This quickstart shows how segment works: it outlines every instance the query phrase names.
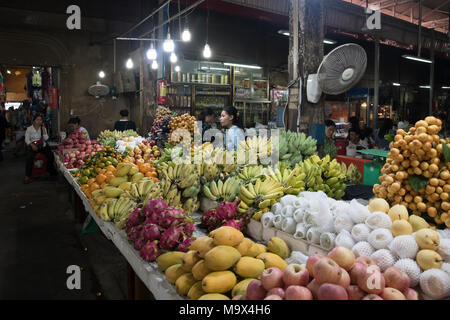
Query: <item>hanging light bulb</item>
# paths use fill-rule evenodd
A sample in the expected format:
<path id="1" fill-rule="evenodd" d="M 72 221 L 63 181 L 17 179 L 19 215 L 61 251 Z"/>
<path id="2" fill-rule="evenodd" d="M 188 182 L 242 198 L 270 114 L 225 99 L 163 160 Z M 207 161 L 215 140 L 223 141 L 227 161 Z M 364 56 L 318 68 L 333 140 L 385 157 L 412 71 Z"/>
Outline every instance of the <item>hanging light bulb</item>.
<path id="1" fill-rule="evenodd" d="M 177 65 L 175 68 L 175 70 L 176 72 L 180 72 L 181 70 L 180 66 Z"/>
<path id="2" fill-rule="evenodd" d="M 158 68 L 158 64 L 156 60 L 153 60 L 152 65 L 151 66 L 153 70 L 159 69 Z"/>
<path id="3" fill-rule="evenodd" d="M 191 40 L 191 34 L 188 28 L 186 27 L 183 32 L 182 35 L 182 41 L 185 42 L 190 42 Z"/>
<path id="4" fill-rule="evenodd" d="M 170 37 L 170 33 L 168 33 L 167 38 L 164 42 L 163 45 L 163 50 L 166 52 L 173 52 L 175 47 L 173 40 Z"/>
<path id="5" fill-rule="evenodd" d="M 105 75 L 104 71 L 100 71 L 98 75 L 100 78 L 104 78 L 105 76 Z"/>
<path id="6" fill-rule="evenodd" d="M 134 65 L 132 60 L 130 57 L 126 62 L 126 68 L 131 69 L 132 69 Z"/>
<path id="7" fill-rule="evenodd" d="M 208 43 L 206 43 L 203 51 L 203 56 L 206 58 L 210 58 L 212 54 L 211 52 L 210 45 L 209 47 Z"/>
<path id="8" fill-rule="evenodd" d="M 176 54 L 173 52 L 172 52 L 170 56 L 170 62 L 172 63 L 176 63 L 178 59 Z"/>
<path id="9" fill-rule="evenodd" d="M 153 43 L 152 43 L 150 48 L 149 49 L 146 54 L 148 59 L 151 60 L 156 60 L 157 58 L 157 52 L 154 47 Z"/>

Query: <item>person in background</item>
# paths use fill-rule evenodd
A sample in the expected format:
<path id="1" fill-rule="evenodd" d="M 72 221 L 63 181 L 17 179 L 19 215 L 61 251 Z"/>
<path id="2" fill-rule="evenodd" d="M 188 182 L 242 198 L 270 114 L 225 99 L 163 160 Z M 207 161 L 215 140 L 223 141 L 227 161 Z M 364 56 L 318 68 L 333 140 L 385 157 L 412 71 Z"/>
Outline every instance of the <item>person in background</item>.
<path id="1" fill-rule="evenodd" d="M 337 155 L 337 151 L 334 140 L 334 135 L 336 130 L 336 126 L 333 120 L 326 120 L 325 123 L 326 128 L 325 129 L 325 138 L 324 149 L 323 151 L 324 155 L 329 155 L 331 159 Z"/>
<path id="2" fill-rule="evenodd" d="M 25 135 L 25 143 L 27 147 L 26 163 L 25 172 L 25 176 L 24 183 L 29 183 L 33 180 L 31 179 L 34 158 L 38 152 L 42 153 L 46 156 L 47 160 L 47 169 L 48 173 L 52 175 L 56 175 L 56 171 L 53 165 L 54 159 L 53 153 L 49 147 L 46 142 L 49 138 L 45 127 L 43 124 L 43 120 L 42 115 L 37 114 L 33 119 L 33 124 L 27 128 Z"/>
<path id="3" fill-rule="evenodd" d="M 371 147 L 372 149 L 375 144 L 375 142 L 372 136 L 373 134 L 373 129 L 369 127 L 365 127 L 363 131 L 362 132 L 361 138 L 362 144 L 367 145 L 370 150 Z"/>
<path id="4" fill-rule="evenodd" d="M 87 140 L 91 140 L 90 139 L 88 132 L 85 128 L 80 126 L 81 121 L 79 117 L 73 117 L 69 119 L 68 124 L 68 128 L 70 133 L 74 132 L 78 130 L 82 131 L 85 135 Z"/>
<path id="5" fill-rule="evenodd" d="M 393 126 L 393 122 L 390 118 L 385 118 L 381 127 L 376 130 L 375 135 L 375 143 L 378 147 L 380 149 L 389 150 L 389 141 L 385 139 L 385 135 L 387 134 L 391 134 L 395 133 L 392 130 Z"/>
<path id="6" fill-rule="evenodd" d="M 115 123 L 114 129 L 120 131 L 132 130 L 136 131 L 136 126 L 134 122 L 129 120 L 128 115 L 129 115 L 129 111 L 125 109 L 124 109 L 120 111 L 120 113 L 121 119 Z"/>
<path id="7" fill-rule="evenodd" d="M 2 151 L 3 149 L 3 141 L 5 140 L 6 132 L 6 128 L 8 127 L 8 123 L 5 116 L 4 111 L 0 109 L 0 161 L 2 161 L 4 160 Z"/>
<path id="8" fill-rule="evenodd" d="M 225 145 L 228 150 L 232 150 L 237 151 L 238 147 L 238 142 L 245 140 L 245 136 L 243 131 L 238 125 L 239 123 L 238 112 L 236 108 L 232 106 L 226 106 L 221 113 L 220 123 L 222 127 L 226 129 L 225 141 Z"/>
<path id="9" fill-rule="evenodd" d="M 359 119 L 355 116 L 353 116 L 349 118 L 350 128 L 350 130 L 355 130 L 359 131 Z"/>
<path id="10" fill-rule="evenodd" d="M 205 109 L 200 113 L 197 120 L 202 122 L 202 142 L 206 142 L 210 140 L 204 140 L 204 135 L 207 130 L 211 129 L 213 124 L 214 124 L 214 113 L 212 109 L 210 108 L 206 108 L 208 109 Z M 216 137 L 211 137 L 211 142 L 213 142 L 215 138 Z"/>

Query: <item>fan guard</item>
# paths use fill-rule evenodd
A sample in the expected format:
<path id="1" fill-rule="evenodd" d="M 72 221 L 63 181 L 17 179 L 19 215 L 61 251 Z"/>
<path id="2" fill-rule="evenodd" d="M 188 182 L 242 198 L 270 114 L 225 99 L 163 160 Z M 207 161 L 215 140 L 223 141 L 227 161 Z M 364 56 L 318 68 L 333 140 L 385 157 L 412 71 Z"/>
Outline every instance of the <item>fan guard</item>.
<path id="1" fill-rule="evenodd" d="M 110 89 L 109 88 L 109 87 L 99 82 L 96 83 L 96 84 L 89 87 L 88 91 L 89 93 L 97 98 L 101 96 L 104 96 L 108 94 Z"/>

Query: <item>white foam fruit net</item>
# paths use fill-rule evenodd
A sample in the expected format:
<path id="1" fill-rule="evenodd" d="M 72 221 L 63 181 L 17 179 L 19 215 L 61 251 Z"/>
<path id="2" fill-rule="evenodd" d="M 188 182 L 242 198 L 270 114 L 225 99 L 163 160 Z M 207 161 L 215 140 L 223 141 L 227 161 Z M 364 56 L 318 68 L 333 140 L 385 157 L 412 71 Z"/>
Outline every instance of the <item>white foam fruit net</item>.
<path id="1" fill-rule="evenodd" d="M 339 233 L 343 230 L 345 230 L 349 232 L 351 232 L 353 225 L 354 225 L 352 220 L 348 214 L 344 212 L 339 212 L 338 214 L 337 212 L 334 221 L 334 227 L 336 232 Z"/>
<path id="2" fill-rule="evenodd" d="M 439 247 L 437 251 L 446 262 L 450 262 L 450 239 L 441 238 Z"/>
<path id="3" fill-rule="evenodd" d="M 361 204 L 355 199 L 353 199 L 350 203 L 349 214 L 353 222 L 356 224 L 364 223 L 365 221 L 370 215 L 371 214 L 367 207 Z"/>
<path id="4" fill-rule="evenodd" d="M 445 298 L 450 296 L 450 275 L 440 269 L 430 269 L 423 272 L 420 277 L 420 287 L 425 295 L 433 300 L 437 300 Z"/>
<path id="5" fill-rule="evenodd" d="M 397 261 L 394 265 L 396 267 L 402 270 L 409 276 L 410 280 L 410 287 L 414 287 L 418 285 L 420 277 L 421 271 L 420 267 L 418 265 L 415 260 L 407 258 L 405 259 L 401 259 Z"/>
<path id="6" fill-rule="evenodd" d="M 387 248 L 389 244 L 393 239 L 393 237 L 391 231 L 387 229 L 381 228 L 372 231 L 369 235 L 367 241 L 376 249 L 383 249 Z"/>
<path id="7" fill-rule="evenodd" d="M 391 228 L 392 222 L 388 215 L 386 213 L 382 212 L 375 212 L 370 215 L 369 215 L 365 221 L 365 223 L 369 228 L 374 229 L 382 228 L 389 229 Z"/>
<path id="8" fill-rule="evenodd" d="M 373 253 L 375 251 L 373 247 L 367 242 L 366 241 L 362 241 L 357 243 L 352 247 L 352 252 L 354 253 L 356 257 L 370 257 Z"/>
<path id="9" fill-rule="evenodd" d="M 355 225 L 354 225 L 351 231 L 351 233 L 354 239 L 355 240 L 359 242 L 360 241 L 366 241 L 371 231 L 371 230 L 369 227 L 362 223 L 360 223 Z"/>
<path id="10" fill-rule="evenodd" d="M 347 230 L 343 230 L 336 236 L 335 241 L 336 246 L 341 246 L 350 249 L 355 245 L 355 241 L 354 241 L 352 236 Z"/>
<path id="11" fill-rule="evenodd" d="M 369 257 L 375 260 L 375 261 L 380 268 L 383 273 L 387 268 L 388 268 L 394 265 L 397 260 L 393 254 L 389 250 L 385 249 L 380 249 L 376 251 Z"/>
<path id="12" fill-rule="evenodd" d="M 388 247 L 393 253 L 401 259 L 406 258 L 415 259 L 416 256 L 419 249 L 417 243 L 412 235 L 402 235 L 394 238 L 390 243 Z"/>
<path id="13" fill-rule="evenodd" d="M 313 227 L 309 228 L 306 234 L 306 239 L 310 242 L 315 244 L 319 244 L 320 243 L 320 239 L 321 233 L 319 228 L 317 227 Z"/>
<path id="14" fill-rule="evenodd" d="M 443 263 L 442 268 L 441 266 L 441 270 L 445 271 L 446 273 L 450 275 L 450 263 Z"/>

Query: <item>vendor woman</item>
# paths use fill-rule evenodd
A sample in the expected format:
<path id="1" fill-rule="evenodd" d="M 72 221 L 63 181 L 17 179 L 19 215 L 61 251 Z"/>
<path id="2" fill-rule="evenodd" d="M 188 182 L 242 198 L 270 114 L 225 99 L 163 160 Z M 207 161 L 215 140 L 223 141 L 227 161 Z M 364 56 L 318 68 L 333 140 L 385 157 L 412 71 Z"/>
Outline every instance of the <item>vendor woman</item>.
<path id="1" fill-rule="evenodd" d="M 246 139 L 243 130 L 238 126 L 239 122 L 238 116 L 238 112 L 236 108 L 232 106 L 226 106 L 221 113 L 220 123 L 222 127 L 226 129 L 225 141 L 226 149 L 229 150 L 233 150 L 237 151 L 238 147 L 238 142 Z"/>
<path id="2" fill-rule="evenodd" d="M 323 149 L 324 155 L 329 155 L 331 159 L 337 155 L 337 151 L 334 140 L 334 135 L 336 130 L 336 126 L 333 120 L 326 120 L 325 123 L 325 136 L 324 151 Z"/>
<path id="3" fill-rule="evenodd" d="M 80 118 L 78 117 L 73 117 L 71 118 L 70 118 L 68 123 L 69 131 L 70 133 L 74 132 L 78 130 L 82 131 L 85 135 L 87 140 L 90 140 L 88 132 L 84 127 L 80 126 L 81 122 Z"/>

